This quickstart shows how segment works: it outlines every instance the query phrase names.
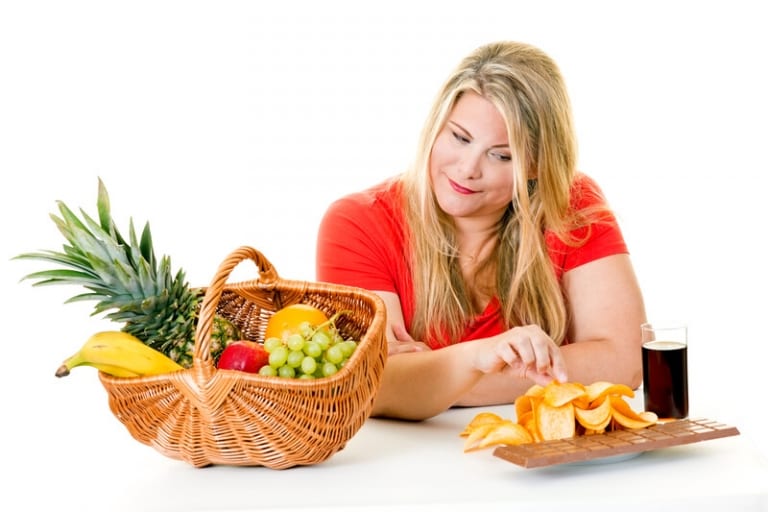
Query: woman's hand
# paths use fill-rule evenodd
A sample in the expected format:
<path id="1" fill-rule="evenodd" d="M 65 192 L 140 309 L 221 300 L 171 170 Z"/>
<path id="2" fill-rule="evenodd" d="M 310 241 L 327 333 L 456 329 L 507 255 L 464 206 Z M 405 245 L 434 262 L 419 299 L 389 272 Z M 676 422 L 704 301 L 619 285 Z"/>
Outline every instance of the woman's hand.
<path id="1" fill-rule="evenodd" d="M 397 354 L 411 352 L 425 351 L 432 350 L 425 343 L 414 340 L 407 331 L 403 325 L 399 324 L 392 324 L 392 330 L 394 334 L 394 340 L 390 339 L 388 343 L 388 355 L 392 356 Z"/>
<path id="2" fill-rule="evenodd" d="M 531 379 L 535 384 L 545 385 L 553 379 L 563 382 L 567 381 L 567 374 L 565 362 L 560 349 L 546 333 L 537 324 L 513 328 L 478 344 L 478 349 L 475 354 L 474 365 L 482 373 L 511 372 L 522 378 Z"/>

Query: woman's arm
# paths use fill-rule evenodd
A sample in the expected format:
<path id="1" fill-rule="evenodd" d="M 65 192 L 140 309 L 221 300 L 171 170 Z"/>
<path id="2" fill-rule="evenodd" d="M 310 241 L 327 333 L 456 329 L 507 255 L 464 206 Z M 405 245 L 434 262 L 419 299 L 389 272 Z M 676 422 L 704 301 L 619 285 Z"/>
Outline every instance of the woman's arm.
<path id="1" fill-rule="evenodd" d="M 587 383 L 598 380 L 605 380 L 628 385 L 635 390 L 642 381 L 642 357 L 641 353 L 642 339 L 640 327 L 647 319 L 642 295 L 629 256 L 622 254 L 607 257 L 591 262 L 567 272 L 562 278 L 571 319 L 569 336 L 573 343 L 562 349 L 570 361 L 571 380 Z"/>
<path id="2" fill-rule="evenodd" d="M 396 294 L 389 292 L 376 292 L 382 297 L 387 309 L 387 338 L 390 345 L 389 357 L 385 366 L 381 385 L 374 404 L 372 415 L 415 420 L 425 419 L 440 413 L 454 405 L 459 398 L 470 392 L 484 376 L 501 372 L 508 380 L 518 380 L 516 397 L 530 386 L 531 380 L 544 385 L 555 376 L 560 380 L 566 380 L 565 365 L 560 351 L 548 336 L 537 326 L 527 326 L 517 327 L 492 337 L 453 345 L 436 350 L 425 349 L 423 344 L 412 340 L 405 331 L 400 303 Z"/>
<path id="3" fill-rule="evenodd" d="M 569 381 L 588 383 L 600 380 L 626 384 L 636 389 L 642 381 L 641 340 L 640 326 L 646 319 L 643 300 L 629 256 L 625 254 L 603 257 L 564 273 L 563 286 L 571 320 L 568 336 L 572 343 L 561 348 L 567 366 Z M 484 375 L 472 389 L 457 399 L 456 405 L 472 406 L 512 402 L 524 390 L 534 383 L 501 373 Z"/>

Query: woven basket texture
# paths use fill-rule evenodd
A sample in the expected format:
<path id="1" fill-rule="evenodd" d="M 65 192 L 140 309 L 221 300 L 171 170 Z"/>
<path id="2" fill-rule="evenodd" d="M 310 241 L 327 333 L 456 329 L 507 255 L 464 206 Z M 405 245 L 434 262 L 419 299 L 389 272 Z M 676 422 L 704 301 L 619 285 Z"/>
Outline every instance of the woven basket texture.
<path id="1" fill-rule="evenodd" d="M 250 247 L 239 247 L 223 261 L 211 283 L 205 290 L 196 331 L 192 367 L 172 373 L 126 379 L 99 373 L 100 381 L 108 393 L 110 410 L 126 427 L 134 438 L 168 457 L 185 461 L 196 467 L 215 465 L 258 466 L 280 469 L 320 463 L 339 451 L 361 427 L 370 414 L 387 355 L 385 335 L 386 312 L 382 300 L 371 292 L 347 286 L 280 279 L 272 264 L 258 251 Z M 319 308 L 329 317 L 339 310 L 349 310 L 335 322 L 342 335 L 359 341 L 357 348 L 345 365 L 333 376 L 310 380 L 273 377 L 216 368 L 210 351 L 213 320 L 216 315 L 229 319 L 242 330 L 243 338 L 263 342 L 267 322 L 276 311 L 292 303 L 305 303 Z M 260 271 L 256 280 L 228 284 L 233 269 L 244 260 L 253 260 Z"/>

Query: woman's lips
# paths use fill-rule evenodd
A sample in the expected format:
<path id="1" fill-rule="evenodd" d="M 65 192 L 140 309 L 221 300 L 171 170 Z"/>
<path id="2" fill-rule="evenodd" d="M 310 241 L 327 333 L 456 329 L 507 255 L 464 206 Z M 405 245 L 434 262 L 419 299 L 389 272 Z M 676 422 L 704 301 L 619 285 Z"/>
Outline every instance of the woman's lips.
<path id="1" fill-rule="evenodd" d="M 459 194 L 468 195 L 475 193 L 475 191 L 471 189 L 462 186 L 452 180 L 449 179 L 450 186 Z"/>

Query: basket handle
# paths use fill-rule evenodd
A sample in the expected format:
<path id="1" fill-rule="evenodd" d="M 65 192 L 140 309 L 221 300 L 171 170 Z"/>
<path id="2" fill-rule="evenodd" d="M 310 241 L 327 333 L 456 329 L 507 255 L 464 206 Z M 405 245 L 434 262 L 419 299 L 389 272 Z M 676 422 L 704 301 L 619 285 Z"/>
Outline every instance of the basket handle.
<path id="1" fill-rule="evenodd" d="M 195 333 L 195 339 L 193 357 L 193 366 L 213 368 L 212 356 L 210 352 L 212 328 L 218 304 L 226 284 L 231 273 L 238 264 L 244 260 L 251 259 L 256 263 L 259 271 L 259 283 L 267 289 L 278 281 L 279 277 L 271 262 L 259 251 L 249 246 L 241 246 L 230 254 L 220 265 L 204 296 Z"/>

